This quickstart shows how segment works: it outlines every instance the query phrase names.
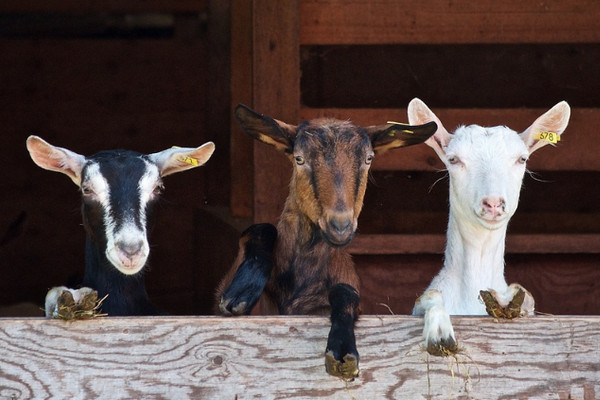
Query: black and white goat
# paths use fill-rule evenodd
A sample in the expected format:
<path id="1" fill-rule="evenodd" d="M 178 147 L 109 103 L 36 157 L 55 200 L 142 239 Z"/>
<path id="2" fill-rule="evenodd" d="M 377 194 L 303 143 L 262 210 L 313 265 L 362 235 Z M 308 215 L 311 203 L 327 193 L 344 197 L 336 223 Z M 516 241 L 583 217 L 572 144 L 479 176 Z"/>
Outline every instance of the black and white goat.
<path id="1" fill-rule="evenodd" d="M 566 128 L 570 117 L 570 107 L 565 101 L 561 102 L 539 117 L 521 134 L 505 126 L 485 127 L 477 125 L 461 126 L 450 134 L 434 113 L 420 99 L 413 99 L 408 106 L 409 123 L 418 124 L 436 122 L 438 130 L 426 143 L 433 148 L 446 166 L 450 180 L 449 196 L 450 206 L 444 266 L 415 304 L 413 315 L 424 315 L 425 324 L 423 333 L 428 351 L 433 354 L 446 354 L 446 350 L 453 351 L 456 347 L 456 341 L 449 315 L 486 315 L 486 307 L 479 298 L 481 291 L 488 291 L 503 309 L 509 305 L 520 289 L 523 303 L 516 305 L 515 315 L 528 315 L 534 312 L 534 300 L 530 293 L 517 284 L 507 285 L 504 275 L 504 255 L 506 231 L 509 220 L 516 211 L 527 161 L 531 153 L 550 143 L 555 143 Z"/>
<path id="2" fill-rule="evenodd" d="M 110 315 L 148 315 L 159 314 L 158 310 L 149 300 L 141 271 L 145 266 L 150 250 L 147 237 L 147 226 L 153 204 L 163 189 L 162 177 L 203 165 L 212 156 L 215 145 L 209 142 L 197 148 L 172 148 L 148 155 L 126 150 L 114 150 L 102 151 L 87 157 L 64 148 L 53 146 L 37 136 L 29 136 L 26 144 L 32 159 L 40 167 L 65 174 L 81 189 L 83 225 L 86 233 L 85 256 L 85 270 L 82 285 L 97 290 L 99 298 L 109 294 L 102 306 L 102 311 Z M 46 313 L 49 317 L 56 311 L 55 300 L 64 287 L 50 289 L 46 301 Z"/>

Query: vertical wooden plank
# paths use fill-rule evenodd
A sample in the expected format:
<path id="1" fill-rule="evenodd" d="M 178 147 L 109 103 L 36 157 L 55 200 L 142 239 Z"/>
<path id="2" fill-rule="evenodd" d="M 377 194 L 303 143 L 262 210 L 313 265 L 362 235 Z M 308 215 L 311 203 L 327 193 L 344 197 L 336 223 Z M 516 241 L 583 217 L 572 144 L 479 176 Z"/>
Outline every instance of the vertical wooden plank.
<path id="1" fill-rule="evenodd" d="M 240 217 L 251 217 L 253 212 L 253 198 L 254 194 L 253 181 L 253 140 L 241 131 L 231 112 L 238 103 L 252 105 L 253 64 L 252 59 L 252 0 L 231 0 L 231 86 L 230 129 L 231 133 L 230 140 L 230 165 L 231 175 L 230 206 L 232 215 Z"/>
<path id="2" fill-rule="evenodd" d="M 227 129 L 230 119 L 229 79 L 230 61 L 229 49 L 230 35 L 230 1 L 216 0 L 209 0 L 210 5 L 208 23 L 208 73 L 211 78 L 207 79 L 206 118 L 207 123 L 205 135 L 215 142 L 216 150 L 205 170 L 208 186 L 205 192 L 204 200 L 208 205 L 227 204 L 230 195 L 227 186 L 222 183 L 229 180 L 229 172 L 223 167 L 231 161 L 227 149 L 231 138 Z"/>
<path id="3" fill-rule="evenodd" d="M 300 112 L 299 24 L 299 1 L 261 0 L 253 2 L 253 28 L 254 32 L 253 63 L 253 107 L 260 112 L 290 123 L 297 123 Z M 275 222 L 280 214 L 286 195 L 291 172 L 289 161 L 283 155 L 272 148 L 261 143 L 254 143 L 254 165 L 255 171 L 254 194 L 254 221 L 259 222 Z"/>

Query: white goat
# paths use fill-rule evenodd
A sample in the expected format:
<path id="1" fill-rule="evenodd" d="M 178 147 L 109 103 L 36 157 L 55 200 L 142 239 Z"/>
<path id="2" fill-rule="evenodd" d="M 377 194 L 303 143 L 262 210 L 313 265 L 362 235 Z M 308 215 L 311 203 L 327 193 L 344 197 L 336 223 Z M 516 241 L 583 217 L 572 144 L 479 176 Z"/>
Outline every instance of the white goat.
<path id="1" fill-rule="evenodd" d="M 505 239 L 508 222 L 516 210 L 527 160 L 531 153 L 549 143 L 557 141 L 568 124 L 571 109 L 565 101 L 561 102 L 535 120 L 531 126 L 520 134 L 504 126 L 482 127 L 477 125 L 461 126 L 451 135 L 432 111 L 420 100 L 416 98 L 409 103 L 408 116 L 410 124 L 421 124 L 433 121 L 437 123 L 438 130 L 426 143 L 434 149 L 447 168 L 450 181 L 450 207 L 444 265 L 422 296 L 417 299 L 412 315 L 424 315 L 424 337 L 427 350 L 432 354 L 445 354 L 445 350 L 456 350 L 456 341 L 449 315 L 486 315 L 486 307 L 479 298 L 481 290 L 489 290 L 500 306 L 506 307 L 520 289 L 526 294 L 519 315 L 531 315 L 534 310 L 534 298 L 518 284 L 507 285 L 504 275 L 504 261 Z"/>

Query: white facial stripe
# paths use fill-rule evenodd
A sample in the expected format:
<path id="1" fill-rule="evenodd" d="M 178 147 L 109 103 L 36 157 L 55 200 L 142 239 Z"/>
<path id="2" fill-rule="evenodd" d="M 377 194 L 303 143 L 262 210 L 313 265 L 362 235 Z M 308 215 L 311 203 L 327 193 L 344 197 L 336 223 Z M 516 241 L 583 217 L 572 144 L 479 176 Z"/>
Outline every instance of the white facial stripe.
<path id="1" fill-rule="evenodd" d="M 100 202 L 105 210 L 110 211 L 110 206 L 109 202 L 110 194 L 110 189 L 107 181 L 102 175 L 100 171 L 99 165 L 96 163 L 89 163 L 86 167 L 86 172 L 85 181 L 81 184 L 86 185 L 92 189 L 96 196 L 96 200 Z"/>
<path id="2" fill-rule="evenodd" d="M 138 210 L 124 210 L 123 216 L 124 220 L 117 225 L 112 210 L 110 184 L 102 175 L 98 164 L 92 163 L 88 165 L 86 173 L 86 183 L 94 192 L 94 198 L 103 209 L 103 221 L 105 226 L 106 246 L 106 257 L 122 274 L 131 275 L 139 272 L 144 265 L 149 254 L 149 246 L 146 234 L 146 205 L 152 198 L 156 183 L 160 179 L 158 169 L 154 164 L 146 162 L 146 171 L 142 176 L 135 191 L 140 197 Z M 139 218 L 139 225 L 135 222 Z M 132 214 L 137 211 L 139 215 Z"/>

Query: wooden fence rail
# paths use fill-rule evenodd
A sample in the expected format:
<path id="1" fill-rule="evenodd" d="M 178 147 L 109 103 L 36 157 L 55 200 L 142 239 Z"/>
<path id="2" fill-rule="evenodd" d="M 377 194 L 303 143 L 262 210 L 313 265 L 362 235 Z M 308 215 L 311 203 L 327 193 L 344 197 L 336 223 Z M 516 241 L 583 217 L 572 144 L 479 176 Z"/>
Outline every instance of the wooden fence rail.
<path id="1" fill-rule="evenodd" d="M 420 349 L 422 318 L 406 316 L 362 316 L 356 325 L 357 342 L 361 356 L 361 374 L 355 381 L 348 382 L 329 376 L 324 372 L 323 355 L 330 322 L 326 317 L 248 317 L 232 319 L 216 317 L 106 318 L 87 321 L 67 322 L 37 318 L 0 319 L 0 399 L 122 399 L 452 399 L 600 399 L 600 317 L 537 317 L 505 322 L 479 317 L 454 317 L 453 321 L 463 352 L 455 358 L 430 357 Z"/>

